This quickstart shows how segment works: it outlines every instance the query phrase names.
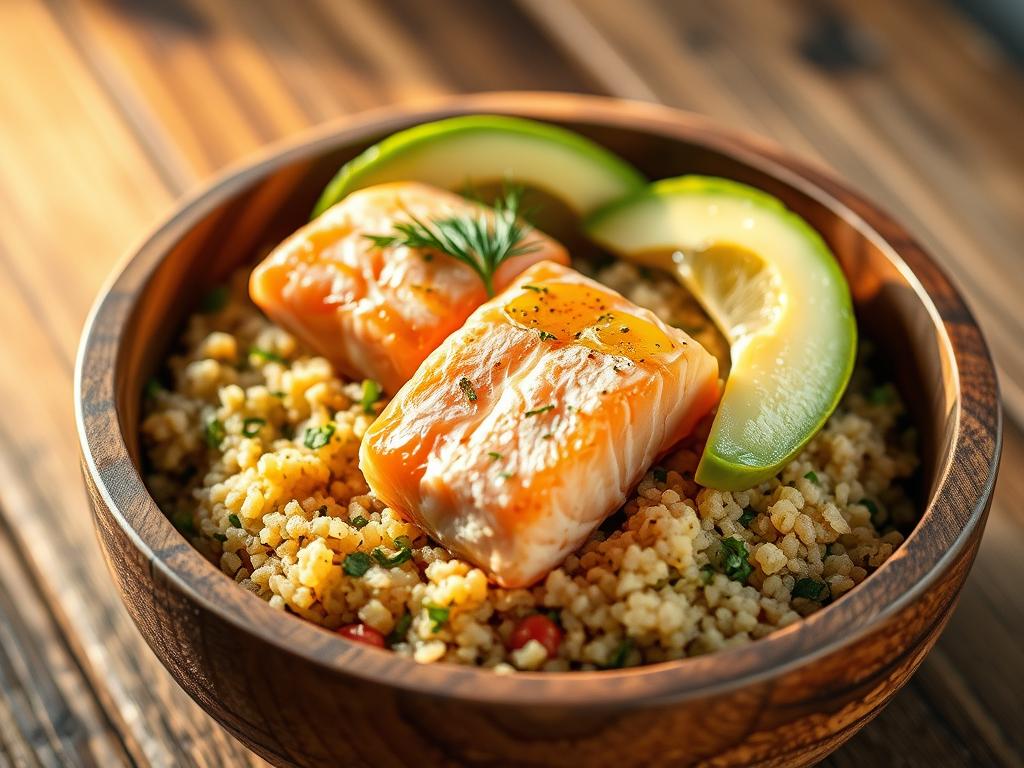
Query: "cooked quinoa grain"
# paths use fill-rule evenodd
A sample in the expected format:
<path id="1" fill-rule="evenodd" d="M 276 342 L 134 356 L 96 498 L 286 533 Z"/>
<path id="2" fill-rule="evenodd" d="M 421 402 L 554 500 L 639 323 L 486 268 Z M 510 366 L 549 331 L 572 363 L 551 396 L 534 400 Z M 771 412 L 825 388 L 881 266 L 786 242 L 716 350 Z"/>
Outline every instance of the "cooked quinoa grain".
<path id="1" fill-rule="evenodd" d="M 243 587 L 276 607 L 331 629 L 361 622 L 383 634 L 394 651 L 425 663 L 443 661 L 492 667 L 497 671 L 595 669 L 634 665 L 705 653 L 758 639 L 811 613 L 853 588 L 891 555 L 916 515 L 900 483 L 916 469 L 911 437 L 900 427 L 903 408 L 893 387 L 873 387 L 865 367 L 859 368 L 844 400 L 824 428 L 778 476 L 750 490 L 730 493 L 700 487 L 692 480 L 708 424 L 645 476 L 625 505 L 542 582 L 529 589 L 504 589 L 489 583 L 483 571 L 456 558 L 370 494 L 356 463 L 361 436 L 384 405 L 375 382 L 341 380 L 324 359 L 307 354 L 292 336 L 273 325 L 245 298 L 245 275 L 238 274 L 222 304 L 192 317 L 160 385 L 147 387 L 142 433 L 149 465 L 148 483 L 163 510 L 196 547 Z M 597 278 L 688 331 L 724 361 L 728 347 L 672 278 L 617 262 L 597 272 Z M 510 652 L 507 642 L 521 620 L 537 612 L 554 618 L 564 635 L 555 658 L 535 639 Z"/>

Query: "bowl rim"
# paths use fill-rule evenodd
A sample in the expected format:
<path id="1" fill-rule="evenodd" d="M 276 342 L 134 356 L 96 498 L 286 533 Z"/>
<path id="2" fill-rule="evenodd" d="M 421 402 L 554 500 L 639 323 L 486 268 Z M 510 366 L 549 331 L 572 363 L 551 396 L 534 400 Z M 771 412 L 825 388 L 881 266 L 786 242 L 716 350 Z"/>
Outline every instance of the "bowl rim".
<path id="1" fill-rule="evenodd" d="M 720 126 L 709 118 L 654 104 L 595 96 L 546 92 L 496 92 L 419 100 L 339 118 L 269 146 L 253 156 L 232 165 L 177 204 L 165 220 L 128 252 L 102 287 L 85 324 L 76 362 L 74 382 L 75 414 L 84 471 L 109 514 L 158 576 L 225 622 L 288 654 L 337 674 L 425 695 L 499 706 L 618 708 L 681 701 L 731 690 L 776 676 L 847 646 L 917 599 L 958 557 L 987 512 L 997 472 L 1002 438 L 1002 418 L 995 369 L 981 333 L 965 302 L 939 266 L 887 214 L 826 171 L 793 156 L 766 139 Z M 396 654 L 349 641 L 300 618 L 284 614 L 241 588 L 185 541 L 157 506 L 128 452 L 116 403 L 114 364 L 135 294 L 147 283 L 169 248 L 211 210 L 259 178 L 307 158 L 419 122 L 475 111 L 634 130 L 701 145 L 722 153 L 798 191 L 835 213 L 877 246 L 904 278 L 927 310 L 951 364 L 950 374 L 955 384 L 954 437 L 937 472 L 936 491 L 910 536 L 879 569 L 835 603 L 753 643 L 701 656 L 618 670 L 496 674 L 489 669 L 451 664 L 422 664 Z M 960 360 L 971 348 L 971 387 L 996 407 L 986 414 L 964 406 Z M 944 292 L 941 311 L 903 257 L 907 256 Z M 950 467 L 971 457 L 971 483 L 951 482 Z M 910 577 L 906 587 L 892 595 L 882 586 L 897 573 Z M 947 531 L 944 550 L 923 546 L 927 533 Z M 967 434 L 987 436 L 982 448 L 966 445 Z M 128 512 L 148 523 L 142 533 L 130 522 Z M 178 563 L 190 563 L 186 572 L 177 570 Z"/>

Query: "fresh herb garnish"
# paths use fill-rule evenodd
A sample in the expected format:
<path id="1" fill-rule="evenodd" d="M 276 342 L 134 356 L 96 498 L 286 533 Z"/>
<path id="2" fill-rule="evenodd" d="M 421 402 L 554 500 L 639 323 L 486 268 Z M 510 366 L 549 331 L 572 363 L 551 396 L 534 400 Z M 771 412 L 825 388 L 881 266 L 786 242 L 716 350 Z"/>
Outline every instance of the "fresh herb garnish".
<path id="1" fill-rule="evenodd" d="M 868 498 L 862 498 L 858 503 L 868 509 L 870 514 L 870 518 L 873 524 L 880 522 L 880 517 L 881 513 L 879 508 L 875 502 Z"/>
<path id="2" fill-rule="evenodd" d="M 373 564 L 370 556 L 363 552 L 357 551 L 347 555 L 343 563 L 343 570 L 346 575 L 358 578 L 364 576 L 365 574 Z"/>
<path id="3" fill-rule="evenodd" d="M 226 431 L 224 425 L 220 420 L 213 418 L 206 422 L 204 433 L 205 440 L 208 446 L 217 449 L 226 437 Z"/>
<path id="4" fill-rule="evenodd" d="M 535 292 L 540 293 L 547 293 L 549 292 L 547 288 L 533 285 L 522 285 L 521 288 Z"/>
<path id="5" fill-rule="evenodd" d="M 222 543 L 227 542 L 227 535 L 220 533 L 216 533 L 212 535 L 214 539 Z"/>
<path id="6" fill-rule="evenodd" d="M 329 422 L 323 426 L 312 428 L 307 428 L 304 437 L 304 446 L 311 449 L 318 449 L 327 445 L 330 441 L 335 431 L 336 427 L 333 422 Z"/>
<path id="7" fill-rule="evenodd" d="M 232 527 L 239 529 L 242 529 L 243 527 L 239 517 L 236 514 L 232 513 L 228 515 L 228 520 Z"/>
<path id="8" fill-rule="evenodd" d="M 494 451 L 490 451 L 486 454 L 493 460 L 498 460 L 502 458 L 502 454 Z"/>
<path id="9" fill-rule="evenodd" d="M 359 515 L 350 521 L 350 525 L 359 530 L 366 526 L 369 522 L 367 518 L 361 515 Z"/>
<path id="10" fill-rule="evenodd" d="M 820 485 L 819 479 L 817 475 L 814 471 L 808 471 L 803 477 L 809 480 L 816 485 Z"/>
<path id="11" fill-rule="evenodd" d="M 792 597 L 799 597 L 819 601 L 823 600 L 829 593 L 829 589 L 826 583 L 809 578 L 801 578 L 795 584 L 792 590 Z"/>
<path id="12" fill-rule="evenodd" d="M 656 482 L 665 483 L 667 480 L 667 470 L 662 467 L 655 467 L 652 471 L 654 478 Z"/>
<path id="13" fill-rule="evenodd" d="M 411 540 L 409 536 L 404 535 L 400 535 L 394 539 L 395 547 L 400 548 L 407 548 L 405 549 L 411 548 Z"/>
<path id="14" fill-rule="evenodd" d="M 370 379 L 365 379 L 362 383 L 362 393 L 360 403 L 364 413 L 368 415 L 374 414 L 374 404 L 380 399 L 382 392 L 381 386 L 377 381 Z"/>
<path id="15" fill-rule="evenodd" d="M 286 393 L 280 390 L 273 390 L 268 393 L 272 396 L 278 399 L 285 399 Z"/>
<path id="16" fill-rule="evenodd" d="M 228 286 L 221 285 L 213 288 L 202 297 L 200 303 L 200 310 L 206 314 L 212 314 L 218 312 L 224 308 L 228 302 L 229 294 Z"/>
<path id="17" fill-rule="evenodd" d="M 411 625 L 412 621 L 412 615 L 406 611 L 396 622 L 392 631 L 387 638 L 387 644 L 392 645 L 404 641 Z"/>
<path id="18" fill-rule="evenodd" d="M 253 437 L 259 434 L 260 430 L 266 423 L 266 419 L 255 417 L 250 417 L 243 420 L 242 434 L 246 437 Z"/>
<path id="19" fill-rule="evenodd" d="M 159 381 L 155 377 L 148 380 L 144 388 L 144 397 L 147 399 L 154 399 L 165 389 Z"/>
<path id="20" fill-rule="evenodd" d="M 618 647 L 606 666 L 607 669 L 618 669 L 623 667 L 633 646 L 633 640 L 627 637 Z"/>
<path id="21" fill-rule="evenodd" d="M 882 385 L 871 389 L 868 393 L 867 398 L 868 402 L 874 405 L 885 405 L 893 402 L 894 396 L 891 387 L 887 385 Z"/>
<path id="22" fill-rule="evenodd" d="M 705 585 L 710 584 L 713 578 L 715 571 L 714 567 L 710 564 L 706 564 L 700 568 L 700 576 L 701 582 Z"/>
<path id="23" fill-rule="evenodd" d="M 458 380 L 458 385 L 469 402 L 474 402 L 477 400 L 477 394 L 470 381 L 467 377 L 463 377 Z"/>
<path id="24" fill-rule="evenodd" d="M 746 527 L 753 521 L 757 514 L 756 510 L 750 507 L 745 507 L 739 519 L 740 524 Z"/>
<path id="25" fill-rule="evenodd" d="M 748 560 L 748 552 L 746 544 L 742 539 L 731 537 L 721 539 L 721 564 L 723 572 L 732 580 L 745 583 L 754 569 Z"/>
<path id="26" fill-rule="evenodd" d="M 412 555 L 411 549 L 407 547 L 402 547 L 393 555 L 389 556 L 379 547 L 374 549 L 372 555 L 374 560 L 381 566 L 387 568 L 393 568 L 411 559 Z"/>
<path id="27" fill-rule="evenodd" d="M 557 340 L 557 336 L 553 334 L 543 330 L 539 332 L 540 341 L 548 341 Z"/>
<path id="28" fill-rule="evenodd" d="M 432 623 L 432 632 L 437 633 L 448 622 L 450 611 L 448 607 L 439 606 L 427 603 L 423 605 L 426 608 L 428 616 Z"/>
<path id="29" fill-rule="evenodd" d="M 530 417 L 542 414 L 554 409 L 555 407 L 552 403 L 538 408 L 526 411 L 524 415 L 526 417 Z"/>
<path id="30" fill-rule="evenodd" d="M 426 221 L 409 214 L 409 221 L 395 224 L 393 233 L 386 235 L 364 235 L 378 247 L 405 246 L 411 248 L 426 248 L 446 254 L 466 264 L 480 276 L 489 297 L 494 295 L 493 277 L 500 264 L 510 258 L 535 251 L 539 246 L 538 242 L 525 240 L 531 228 L 519 220 L 522 188 L 509 188 L 493 205 L 493 216 L 483 209 L 477 212 Z"/>
<path id="31" fill-rule="evenodd" d="M 284 357 L 272 351 L 254 346 L 249 349 L 249 355 L 259 358 L 266 362 L 275 362 L 283 364 L 287 362 Z"/>
<path id="32" fill-rule="evenodd" d="M 508 480 L 515 476 L 515 473 L 506 471 L 498 473 L 500 477 L 505 480 Z"/>

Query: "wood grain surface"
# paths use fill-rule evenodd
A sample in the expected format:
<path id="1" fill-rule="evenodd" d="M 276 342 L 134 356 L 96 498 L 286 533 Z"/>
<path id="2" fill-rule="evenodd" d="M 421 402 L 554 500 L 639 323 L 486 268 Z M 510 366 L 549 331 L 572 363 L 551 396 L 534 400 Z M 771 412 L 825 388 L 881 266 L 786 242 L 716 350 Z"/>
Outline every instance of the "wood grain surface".
<path id="1" fill-rule="evenodd" d="M 0 377 L 0 509 L 0 765 L 255 765 L 261 763 L 213 722 L 173 683 L 133 627 L 114 592 L 95 541 L 78 472 L 70 383 L 79 331 L 90 303 L 116 259 L 188 190 L 249 151 L 317 122 L 405 98 L 489 89 L 563 89 L 637 97 L 701 111 L 734 126 L 757 130 L 837 172 L 895 212 L 937 256 L 969 296 L 995 351 L 1007 404 L 1018 419 L 1024 416 L 1024 313 L 1018 251 L 1024 235 L 1020 206 L 1024 164 L 1024 79 L 966 20 L 927 0 L 756 3 L 739 0 L 712 3 L 602 0 L 493 2 L 200 0 L 9 0 L 0 4 L 0 283 L 0 345 L 5 361 Z M 1012 420 L 1006 428 L 1003 472 L 977 563 L 948 629 L 914 678 L 876 721 L 826 761 L 831 765 L 1023 765 L 1024 600 L 1022 432 Z"/>

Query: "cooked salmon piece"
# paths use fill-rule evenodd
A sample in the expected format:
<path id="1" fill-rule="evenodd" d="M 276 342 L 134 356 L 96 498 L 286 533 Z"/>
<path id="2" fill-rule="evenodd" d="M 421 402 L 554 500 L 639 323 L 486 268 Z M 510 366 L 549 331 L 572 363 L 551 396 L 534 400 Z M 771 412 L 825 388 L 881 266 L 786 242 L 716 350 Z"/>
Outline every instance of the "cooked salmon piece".
<path id="1" fill-rule="evenodd" d="M 296 335 L 319 354 L 330 360 L 339 372 L 349 377 L 375 379 L 392 395 L 413 375 L 420 363 L 488 297 L 483 282 L 469 265 L 440 252 L 397 245 L 381 247 L 367 236 L 393 234 L 395 224 L 409 222 L 413 216 L 423 222 L 460 215 L 477 215 L 482 208 L 493 216 L 491 209 L 444 190 L 415 182 L 393 182 L 356 191 L 293 234 L 270 253 L 250 276 L 250 297 L 270 318 Z M 568 264 L 566 249 L 534 228 L 524 238 L 532 250 L 502 261 L 493 277 L 495 292 L 507 287 L 525 268 L 543 259 Z"/>
<path id="2" fill-rule="evenodd" d="M 391 507 L 415 521 L 445 547 L 485 570 L 498 583 L 509 588 L 530 585 L 556 566 L 620 505 L 654 460 L 687 434 L 719 399 L 717 360 L 693 339 L 613 291 L 571 269 L 545 261 L 522 273 L 509 288 L 482 306 L 428 358 L 369 428 L 360 447 L 360 467 L 373 493 Z"/>

